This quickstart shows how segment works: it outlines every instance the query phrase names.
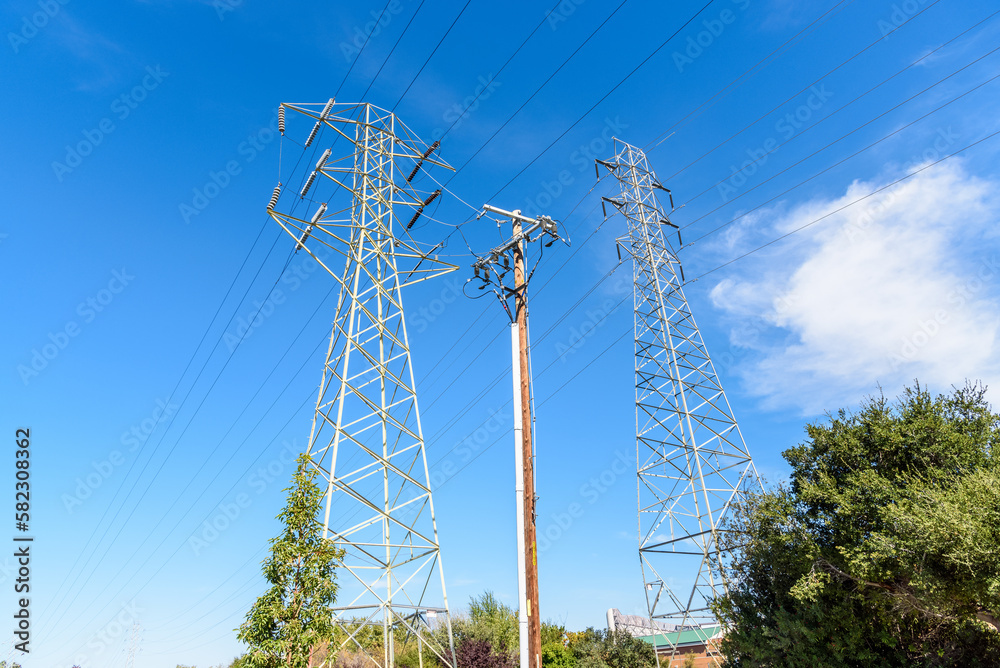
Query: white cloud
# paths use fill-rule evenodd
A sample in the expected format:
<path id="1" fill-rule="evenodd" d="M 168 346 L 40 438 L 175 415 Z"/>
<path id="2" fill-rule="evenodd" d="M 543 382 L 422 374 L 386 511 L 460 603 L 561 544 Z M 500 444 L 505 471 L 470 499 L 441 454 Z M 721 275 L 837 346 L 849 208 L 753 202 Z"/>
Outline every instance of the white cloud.
<path id="1" fill-rule="evenodd" d="M 711 290 L 714 304 L 740 323 L 732 335 L 732 343 L 753 350 L 743 372 L 748 388 L 770 407 L 794 407 L 809 415 L 855 404 L 880 384 L 890 396 L 916 377 L 941 392 L 968 379 L 1000 381 L 997 335 L 1000 324 L 1000 253 L 994 232 L 1000 205 L 994 194 L 997 185 L 968 175 L 960 162 L 943 162 L 889 189 L 840 212 L 832 213 L 894 179 L 852 183 L 841 198 L 812 200 L 783 213 L 780 209 L 769 212 L 775 221 L 761 233 L 774 238 L 830 213 L 830 218 L 739 264 Z M 734 333 L 747 330 L 747 321 L 755 321 L 766 336 L 745 337 Z M 758 235 L 753 239 L 737 240 L 735 250 L 744 251 L 757 243 Z M 993 396 L 1000 397 L 1000 383 L 994 383 Z M 733 237 L 719 243 L 731 246 Z"/>

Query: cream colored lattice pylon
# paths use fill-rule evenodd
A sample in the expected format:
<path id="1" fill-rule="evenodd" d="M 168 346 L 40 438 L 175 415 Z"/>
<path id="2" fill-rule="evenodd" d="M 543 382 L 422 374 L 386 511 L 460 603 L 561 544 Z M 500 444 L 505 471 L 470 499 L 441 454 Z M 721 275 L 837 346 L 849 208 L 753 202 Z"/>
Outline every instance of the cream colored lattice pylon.
<path id="1" fill-rule="evenodd" d="M 339 104 L 332 100 L 324 105 L 283 104 L 279 115 L 282 133 L 287 110 L 292 122 L 304 122 L 313 129 L 302 144 L 306 151 L 326 147 L 297 189 L 278 186 L 268 207 L 269 215 L 296 240 L 295 248 L 309 253 L 337 281 L 339 295 L 307 451 L 325 487 L 324 536 L 346 551 L 339 580 L 338 606 L 331 611 L 338 630 L 330 655 L 345 651 L 364 654 L 377 666 L 393 667 L 397 643 L 404 639 L 418 643 L 422 663 L 432 656 L 450 666 L 453 660 L 451 625 L 403 305 L 403 286 L 456 269 L 413 240 L 406 228 L 440 192 L 422 193 L 410 183 L 421 169 L 448 166 L 433 155 L 438 145 L 425 145 L 392 114 L 369 104 Z M 298 218 L 290 212 L 304 205 L 308 212 Z"/>

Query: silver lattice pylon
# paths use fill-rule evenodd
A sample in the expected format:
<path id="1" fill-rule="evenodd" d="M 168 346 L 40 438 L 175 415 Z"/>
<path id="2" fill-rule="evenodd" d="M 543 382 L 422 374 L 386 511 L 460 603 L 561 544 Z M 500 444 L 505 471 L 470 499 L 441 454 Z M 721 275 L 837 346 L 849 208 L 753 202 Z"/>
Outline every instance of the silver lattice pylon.
<path id="1" fill-rule="evenodd" d="M 622 240 L 633 259 L 634 299 L 639 550 L 650 620 L 662 628 L 678 630 L 715 623 L 709 601 L 726 591 L 725 575 L 719 569 L 719 523 L 741 495 L 760 486 L 756 470 L 683 291 L 684 273 L 667 235 L 677 230 L 658 201 L 657 190 L 669 197 L 669 191 L 658 182 L 642 150 L 615 139 L 616 154 L 610 161 L 599 161 L 620 181 L 621 195 L 604 201 L 619 210 L 627 220 L 628 236 Z"/>
<path id="2" fill-rule="evenodd" d="M 453 644 L 436 525 L 402 299 L 402 287 L 456 268 L 439 261 L 410 237 L 408 229 L 426 205 L 440 193 L 421 193 L 411 183 L 419 170 L 434 165 L 449 167 L 432 155 L 438 145 L 426 146 L 390 113 L 368 104 L 335 104 L 332 99 L 325 105 L 284 104 L 280 110 L 279 126 L 284 133 L 285 109 L 313 129 L 303 145 L 327 148 L 278 212 L 283 186 L 276 188 L 267 211 L 296 241 L 296 249 L 309 253 L 338 282 L 339 296 L 307 451 L 325 487 L 324 535 L 345 551 L 339 582 L 338 603 L 331 613 L 339 632 L 329 657 L 343 649 L 365 654 L 376 666 L 392 668 L 396 641 L 415 638 L 423 658 L 433 656 L 450 666 Z M 429 616 L 440 621 L 438 633 L 430 634 Z"/>

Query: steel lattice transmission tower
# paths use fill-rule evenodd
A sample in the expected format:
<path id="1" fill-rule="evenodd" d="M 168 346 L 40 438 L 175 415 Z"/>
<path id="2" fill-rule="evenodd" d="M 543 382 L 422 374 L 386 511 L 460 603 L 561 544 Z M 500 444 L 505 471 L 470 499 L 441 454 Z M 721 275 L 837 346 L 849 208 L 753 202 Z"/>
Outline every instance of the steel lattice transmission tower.
<path id="1" fill-rule="evenodd" d="M 728 509 L 746 492 L 760 487 L 755 467 L 684 294 L 684 271 L 667 234 L 677 229 L 657 199 L 657 190 L 673 199 L 656 178 L 642 150 L 615 139 L 616 155 L 609 161 L 600 161 L 621 184 L 620 198 L 604 198 L 625 216 L 629 235 L 620 240 L 633 258 L 634 297 L 639 553 L 651 622 L 666 629 L 715 623 L 708 603 L 726 590 L 724 572 L 719 569 L 719 526 Z"/>
<path id="2" fill-rule="evenodd" d="M 138 656 L 141 631 L 141 626 L 139 622 L 134 622 L 133 625 L 130 637 L 125 664 L 126 668 L 134 668 L 137 655 Z"/>
<path id="3" fill-rule="evenodd" d="M 402 287 L 456 269 L 413 240 L 408 231 L 428 203 L 441 192 L 421 193 L 410 183 L 421 169 L 433 165 L 451 168 L 432 155 L 439 145 L 426 146 L 391 113 L 368 104 L 335 104 L 332 99 L 325 105 L 281 105 L 278 126 L 284 135 L 286 109 L 313 127 L 303 146 L 325 138 L 333 140 L 279 213 L 283 186 L 278 185 L 267 208 L 269 213 L 296 241 L 295 250 L 303 249 L 332 275 L 340 289 L 307 451 L 325 487 L 324 536 L 345 550 L 334 622 L 341 632 L 330 653 L 343 649 L 365 653 L 374 664 L 386 668 L 394 666 L 394 644 L 402 639 L 417 639 L 423 657 L 433 655 L 449 666 L 453 644 L 435 518 L 402 299 Z M 438 619 L 447 633 L 443 642 L 429 634 L 429 616 Z M 338 155 L 332 153 L 339 141 L 344 150 Z M 372 633 L 381 640 L 373 651 Z M 296 207 L 307 209 L 296 217 Z"/>

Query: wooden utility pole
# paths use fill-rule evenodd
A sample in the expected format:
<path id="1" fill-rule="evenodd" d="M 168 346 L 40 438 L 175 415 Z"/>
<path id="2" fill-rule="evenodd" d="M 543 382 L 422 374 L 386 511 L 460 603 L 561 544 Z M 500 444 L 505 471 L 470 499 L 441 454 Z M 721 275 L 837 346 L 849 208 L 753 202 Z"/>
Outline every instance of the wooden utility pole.
<path id="1" fill-rule="evenodd" d="M 519 219 L 513 217 L 513 237 L 517 241 L 513 249 L 514 269 L 514 295 L 515 311 L 519 340 L 519 354 L 522 436 L 521 448 L 523 469 L 524 557 L 526 575 L 525 580 L 526 588 L 524 604 L 528 619 L 528 654 L 531 668 L 541 668 L 541 637 L 537 559 L 535 495 L 530 378 L 528 356 L 528 318 L 523 241 L 521 237 L 522 224 Z"/>
<path id="2" fill-rule="evenodd" d="M 495 284 L 503 293 L 497 292 L 507 309 L 507 299 L 513 295 L 514 312 L 507 311 L 512 321 L 512 367 L 514 385 L 515 437 L 516 500 L 518 539 L 519 638 L 520 668 L 541 668 L 541 623 L 539 609 L 539 586 L 537 562 L 536 521 L 530 365 L 528 350 L 528 319 L 525 244 L 547 236 L 547 246 L 559 239 L 556 223 L 547 217 L 532 218 L 521 215 L 520 211 L 507 211 L 485 204 L 484 210 L 510 219 L 513 224 L 513 237 L 474 263 L 475 277 L 483 281 L 482 289 Z M 513 271 L 513 289 L 504 285 L 504 276 Z"/>

